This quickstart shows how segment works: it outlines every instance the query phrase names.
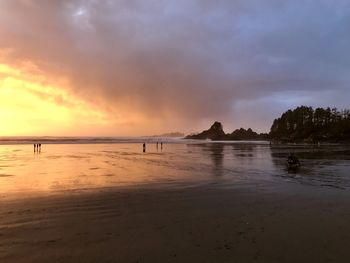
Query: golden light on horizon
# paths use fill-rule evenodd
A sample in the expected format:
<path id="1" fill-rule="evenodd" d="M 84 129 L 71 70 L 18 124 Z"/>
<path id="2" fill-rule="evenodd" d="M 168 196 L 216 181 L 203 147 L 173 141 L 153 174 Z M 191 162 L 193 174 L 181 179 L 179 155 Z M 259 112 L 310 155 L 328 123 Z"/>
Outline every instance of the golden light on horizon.
<path id="1" fill-rule="evenodd" d="M 3 63 L 0 67 L 0 136 L 31 135 L 42 135 L 65 134 L 70 133 L 74 135 L 74 129 L 88 124 L 92 126 L 102 126 L 107 124 L 107 114 L 95 108 L 84 101 L 68 93 L 64 87 L 57 87 L 52 84 L 41 75 L 32 75 L 28 74 L 22 70 Z"/>

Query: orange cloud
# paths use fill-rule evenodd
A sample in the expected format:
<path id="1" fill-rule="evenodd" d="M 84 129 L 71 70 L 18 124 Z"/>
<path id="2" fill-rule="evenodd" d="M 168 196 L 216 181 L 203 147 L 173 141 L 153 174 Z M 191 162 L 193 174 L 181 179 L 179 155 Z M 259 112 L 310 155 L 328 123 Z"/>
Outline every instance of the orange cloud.
<path id="1" fill-rule="evenodd" d="M 45 77 L 37 72 L 34 74 L 27 73 L 36 68 L 25 61 L 22 68 L 15 67 L 5 63 L 0 63 L 0 132 L 0 136 L 19 135 L 48 135 L 67 134 L 76 133 L 77 127 L 81 128 L 86 126 L 97 127 L 103 127 L 109 123 L 109 117 L 107 113 L 100 110 L 79 98 L 69 93 L 63 81 L 51 84 Z M 94 133 L 94 129 L 91 129 L 90 133 Z"/>
<path id="2" fill-rule="evenodd" d="M 53 77 L 42 72 L 31 61 L 12 61 L 12 63 L 7 63 L 4 58 L 0 58 L 0 136 L 10 136 L 33 135 L 41 136 L 45 135 L 92 136 L 140 135 L 157 133 L 161 128 L 161 123 L 155 119 L 146 118 L 141 112 L 134 111 L 130 111 L 130 105 L 126 105 L 122 104 L 118 107 L 114 107 L 110 111 L 108 105 L 103 105 L 103 99 L 98 103 L 98 98 L 93 102 L 85 100 L 72 92 L 71 83 L 62 77 Z"/>

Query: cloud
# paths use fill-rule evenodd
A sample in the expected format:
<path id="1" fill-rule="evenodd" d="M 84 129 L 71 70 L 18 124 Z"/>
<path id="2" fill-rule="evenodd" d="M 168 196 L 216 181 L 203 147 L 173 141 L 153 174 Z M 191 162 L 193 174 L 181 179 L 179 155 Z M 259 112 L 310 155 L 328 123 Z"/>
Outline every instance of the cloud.
<path id="1" fill-rule="evenodd" d="M 189 132 L 216 119 L 228 123 L 228 127 L 235 127 L 235 123 L 249 123 L 254 113 L 245 105 L 260 105 L 252 108 L 266 119 L 254 128 L 267 130 L 274 117 L 268 117 L 273 111 L 275 116 L 291 105 L 276 102 L 276 94 L 283 100 L 293 101 L 293 94 L 308 94 L 312 97 L 303 99 L 315 105 L 325 102 L 313 94 L 324 94 L 331 91 L 344 94 L 336 99 L 329 98 L 329 106 L 344 105 L 348 99 L 350 78 L 347 70 L 350 65 L 350 54 L 348 50 L 350 43 L 350 4 L 344 0 L 263 1 L 223 0 L 216 1 L 182 0 L 176 1 L 154 0 L 147 1 L 137 0 L 98 1 L 88 0 L 35 1 L 31 0 L 1 0 L 0 5 L 0 48 L 10 50 L 6 55 L 9 61 L 23 60 L 30 61 L 49 76 L 64 76 L 70 83 L 70 92 L 111 112 L 136 112 L 146 118 L 159 120 L 159 129 L 179 129 Z M 295 95 L 295 106 L 297 106 L 299 95 Z M 277 107 L 271 107 L 271 103 L 275 103 Z"/>

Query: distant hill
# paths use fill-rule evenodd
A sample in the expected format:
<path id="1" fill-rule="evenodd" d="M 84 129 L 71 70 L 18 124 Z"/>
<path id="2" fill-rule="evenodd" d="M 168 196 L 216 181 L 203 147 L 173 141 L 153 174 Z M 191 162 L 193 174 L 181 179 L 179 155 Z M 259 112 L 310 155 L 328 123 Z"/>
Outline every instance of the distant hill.
<path id="1" fill-rule="evenodd" d="M 169 133 L 165 133 L 160 135 L 154 135 L 150 137 L 174 137 L 172 138 L 179 137 L 184 137 L 185 135 L 184 133 L 178 132 L 173 132 Z"/>
<path id="2" fill-rule="evenodd" d="M 216 121 L 209 129 L 202 132 L 198 134 L 190 135 L 189 135 L 184 138 L 189 139 L 198 139 L 205 140 L 205 139 L 218 140 L 264 140 L 268 138 L 268 134 L 259 134 L 255 132 L 250 128 L 246 130 L 242 128 L 236 130 L 231 133 L 227 134 L 224 132 L 223 127 L 221 123 Z"/>

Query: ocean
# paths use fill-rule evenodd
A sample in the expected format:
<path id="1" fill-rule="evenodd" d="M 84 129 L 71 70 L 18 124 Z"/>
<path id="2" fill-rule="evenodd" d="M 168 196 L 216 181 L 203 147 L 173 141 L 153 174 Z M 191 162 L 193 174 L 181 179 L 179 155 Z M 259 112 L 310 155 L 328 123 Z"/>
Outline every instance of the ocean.
<path id="1" fill-rule="evenodd" d="M 321 188 L 325 187 L 329 188 L 346 189 L 350 187 L 350 176 L 348 172 L 350 167 L 350 147 L 342 145 L 324 145 L 320 146 L 300 145 L 274 145 L 270 146 L 268 142 L 228 142 L 190 141 L 177 138 L 173 139 L 148 137 L 130 138 L 60 137 L 9 137 L 0 139 L 0 195 L 5 198 L 11 196 L 17 198 L 28 195 L 59 194 L 69 192 L 78 193 L 88 191 L 97 191 L 127 187 L 190 187 L 209 184 L 219 187 L 248 187 L 252 189 L 263 187 L 268 189 L 284 187 L 290 192 L 297 185 Z M 299 157 L 302 164 L 298 171 L 289 171 L 286 167 L 286 159 L 289 152 L 293 152 Z M 41 153 L 34 152 L 33 143 L 42 143 Z M 145 154 L 141 145 L 146 142 Z M 157 145 L 156 141 L 163 142 L 163 146 Z"/>

